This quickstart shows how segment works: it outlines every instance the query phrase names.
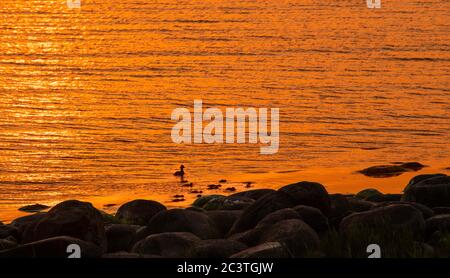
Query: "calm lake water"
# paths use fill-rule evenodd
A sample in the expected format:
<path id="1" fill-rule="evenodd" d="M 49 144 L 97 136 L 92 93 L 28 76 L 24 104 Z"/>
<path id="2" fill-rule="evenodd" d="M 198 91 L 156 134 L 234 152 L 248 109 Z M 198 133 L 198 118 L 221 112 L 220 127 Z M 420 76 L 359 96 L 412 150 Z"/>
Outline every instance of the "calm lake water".
<path id="1" fill-rule="evenodd" d="M 135 198 L 154 198 L 169 206 L 186 205 L 194 196 L 171 175 L 183 163 L 186 167 L 187 179 L 194 183 L 194 189 L 205 191 L 205 185 L 227 178 L 229 185 L 243 191 L 242 181 L 255 181 L 254 187 L 278 187 L 290 182 L 308 180 L 324 182 L 330 192 L 356 192 L 362 188 L 376 187 L 385 192 L 400 192 L 415 172 L 388 179 L 366 178 L 353 172 L 364 167 L 398 161 L 418 161 L 431 166 L 420 172 L 448 172 L 450 132 L 450 2 L 446 0 L 412 1 L 383 1 L 382 9 L 368 9 L 364 0 L 293 0 L 287 1 L 181 0 L 81 0 L 81 9 L 68 9 L 64 0 L 1 0 L 0 9 L 0 221 L 19 215 L 16 209 L 22 205 L 37 203 L 52 205 L 62 200 L 74 198 L 92 201 L 100 208 L 107 203 L 119 204 Z M 194 99 L 202 99 L 205 107 L 253 107 L 280 108 L 280 151 L 274 155 L 260 155 L 258 145 L 241 144 L 205 145 L 177 145 L 171 142 L 170 132 L 174 122 L 169 119 L 173 109 L 180 107 L 192 109 Z M 171 203 L 173 194 L 185 194 L 186 202 Z"/>

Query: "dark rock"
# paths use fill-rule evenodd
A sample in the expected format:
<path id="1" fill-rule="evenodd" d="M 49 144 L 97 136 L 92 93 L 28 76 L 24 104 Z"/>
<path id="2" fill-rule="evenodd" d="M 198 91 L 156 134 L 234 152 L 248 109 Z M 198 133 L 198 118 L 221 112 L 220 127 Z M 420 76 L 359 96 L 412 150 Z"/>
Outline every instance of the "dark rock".
<path id="1" fill-rule="evenodd" d="M 399 204 L 397 205 L 390 205 L 381 207 L 368 211 L 352 214 L 343 219 L 340 225 L 340 233 L 348 239 L 360 241 L 364 242 L 374 235 L 382 237 L 386 234 L 390 235 L 395 232 L 404 233 L 409 233 L 416 238 L 420 238 L 423 233 L 425 225 L 425 222 L 421 211 L 410 205 Z"/>
<path id="2" fill-rule="evenodd" d="M 55 206 L 38 221 L 28 225 L 23 235 L 23 242 L 27 243 L 49 238 L 60 236 L 67 236 L 80 239 L 100 246 L 102 250 L 106 250 L 106 240 L 102 215 L 98 210 L 93 207 L 90 203 L 73 200 L 65 201 Z"/>
<path id="3" fill-rule="evenodd" d="M 319 183 L 311 182 L 298 182 L 300 183 L 291 184 L 283 187 L 278 190 L 279 192 L 283 192 L 291 197 L 295 205 L 304 205 L 314 207 L 320 209 L 324 215 L 328 216 L 330 211 L 330 199 L 328 193 L 323 185 Z"/>
<path id="4" fill-rule="evenodd" d="M 248 247 L 244 244 L 237 241 L 225 239 L 214 239 L 212 240 L 206 240 L 202 241 L 192 248 L 190 253 L 189 258 L 227 258 L 234 254 L 240 252 Z"/>
<path id="5" fill-rule="evenodd" d="M 5 250 L 11 249 L 17 247 L 18 243 L 13 240 L 10 239 L 10 238 L 6 238 L 4 239 L 0 239 L 0 251 Z"/>
<path id="6" fill-rule="evenodd" d="M 328 230 L 329 226 L 328 220 L 319 209 L 313 207 L 300 205 L 293 208 L 300 216 L 303 221 L 311 227 L 318 233 L 321 233 L 327 230 Z"/>
<path id="7" fill-rule="evenodd" d="M 212 220 L 222 236 L 224 236 L 228 233 L 235 221 L 239 218 L 242 213 L 242 211 L 238 210 L 215 210 L 213 211 L 209 211 L 206 213 L 211 220 Z"/>
<path id="8" fill-rule="evenodd" d="M 18 209 L 19 211 L 30 212 L 39 212 L 46 209 L 50 208 L 50 207 L 45 205 L 39 204 L 33 204 L 35 205 L 30 205 L 24 206 Z"/>
<path id="9" fill-rule="evenodd" d="M 165 258 L 186 258 L 189 256 L 190 250 L 196 246 L 200 241 L 198 237 L 193 234 L 184 232 L 171 232 L 169 233 L 163 233 L 151 235 L 140 241 L 136 243 L 132 249 L 132 252 L 142 254 L 157 255 L 161 256 Z"/>
<path id="10" fill-rule="evenodd" d="M 204 208 L 203 207 L 204 205 L 213 200 L 218 199 L 222 199 L 226 198 L 226 196 L 220 195 L 205 195 L 207 196 L 203 196 L 196 199 L 192 205 L 196 207 Z"/>
<path id="11" fill-rule="evenodd" d="M 136 232 L 141 226 L 134 225 L 118 224 L 114 224 L 107 227 L 105 233 L 106 231 L 106 236 L 108 244 L 107 245 L 108 249 L 108 253 L 114 253 L 120 251 L 129 251 L 132 247 L 134 240 Z"/>
<path id="12" fill-rule="evenodd" d="M 349 201 L 348 201 L 346 196 L 342 194 L 331 194 L 330 196 L 331 206 L 329 218 L 330 225 L 336 229 L 338 228 L 340 223 L 342 219 L 352 213 L 351 207 Z"/>
<path id="13" fill-rule="evenodd" d="M 189 232 L 197 236 L 202 239 L 211 239 L 220 237 L 220 233 L 215 226 L 213 221 L 206 215 L 203 213 L 196 212 L 191 210 L 173 209 L 172 210 L 162 211 L 153 217 L 149 223 L 147 229 L 148 234 L 164 233 L 169 232 Z"/>
<path id="14" fill-rule="evenodd" d="M 25 232 L 28 226 L 33 225 L 41 220 L 46 214 L 47 213 L 37 213 L 35 214 L 29 215 L 17 218 L 11 222 L 11 225 L 18 228 L 19 229 L 19 233 L 22 234 Z"/>
<path id="15" fill-rule="evenodd" d="M 255 190 L 250 190 L 237 193 L 231 195 L 228 197 L 244 197 L 252 199 L 257 200 L 266 195 L 270 193 L 272 193 L 276 191 L 272 189 L 253 189 Z"/>
<path id="16" fill-rule="evenodd" d="M 377 178 L 382 178 L 398 176 L 402 174 L 407 171 L 409 171 L 407 169 L 401 166 L 397 165 L 383 165 L 379 166 L 375 166 L 371 167 L 358 171 L 360 173 L 364 174 L 365 176 Z"/>
<path id="17" fill-rule="evenodd" d="M 57 237 L 49 238 L 19 246 L 15 248 L 6 250 L 0 252 L 0 258 L 67 258 L 71 253 L 67 252 L 68 245 L 76 244 L 80 247 L 81 253 L 81 258 L 96 258 L 102 256 L 102 251 L 99 246 L 79 239 L 66 236 L 59 236 Z"/>
<path id="18" fill-rule="evenodd" d="M 257 224 L 256 228 L 261 228 L 265 226 L 270 226 L 275 224 L 281 221 L 289 219 L 298 219 L 302 220 L 301 216 L 294 209 L 288 208 L 284 208 L 286 209 L 281 209 L 271 213 L 266 216 Z"/>
<path id="19" fill-rule="evenodd" d="M 378 208 L 381 207 L 385 207 L 390 205 L 394 205 L 403 204 L 410 205 L 421 211 L 424 218 L 425 219 L 427 219 L 433 216 L 434 214 L 433 210 L 432 210 L 426 206 L 419 203 L 407 202 L 399 201 L 395 201 L 393 202 L 384 202 L 376 204 L 372 209 Z"/>
<path id="20" fill-rule="evenodd" d="M 254 203 L 254 200 L 249 198 L 243 197 L 226 197 L 224 198 L 217 198 L 213 199 L 206 203 L 203 207 L 203 209 L 208 210 L 240 210 L 244 209 Z"/>
<path id="21" fill-rule="evenodd" d="M 360 199 L 369 201 L 374 202 L 380 202 L 385 201 L 384 196 L 385 195 L 376 189 L 364 189 L 356 194 L 355 197 Z"/>
<path id="22" fill-rule="evenodd" d="M 21 238 L 21 234 L 19 229 L 16 227 L 12 225 L 0 225 L 0 239 L 3 239 L 8 237 L 11 236 L 17 239 L 19 239 Z"/>
<path id="23" fill-rule="evenodd" d="M 432 209 L 435 215 L 446 214 L 450 214 L 450 207 L 435 207 Z"/>
<path id="24" fill-rule="evenodd" d="M 425 224 L 426 228 L 426 232 L 428 236 L 432 235 L 434 232 L 438 231 L 442 233 L 449 233 L 450 231 L 450 214 L 444 214 L 440 215 L 434 216 L 426 220 Z"/>
<path id="25" fill-rule="evenodd" d="M 256 226 L 257 223 L 267 215 L 271 213 L 280 209 L 287 208 L 295 206 L 291 198 L 285 193 L 276 191 L 265 195 L 256 201 L 251 205 L 245 209 L 240 217 L 236 221 L 232 227 L 229 233 L 232 234 L 242 232 L 251 229 Z"/>
<path id="26" fill-rule="evenodd" d="M 150 200 L 136 200 L 126 203 L 119 208 L 116 214 L 117 218 L 125 223 L 129 224 L 140 225 L 146 225 L 151 219 L 155 215 L 161 211 L 166 210 L 166 207 L 158 202 Z"/>
<path id="27" fill-rule="evenodd" d="M 313 255 L 317 252 L 320 243 L 319 238 L 315 231 L 303 221 L 296 219 L 289 219 L 278 222 L 270 227 L 264 228 L 259 237 L 259 243 L 269 242 L 273 242 L 277 241 L 285 245 L 289 252 L 294 257 L 308 257 Z"/>
<path id="28" fill-rule="evenodd" d="M 236 188 L 234 187 L 229 187 L 225 189 L 225 191 L 230 192 L 235 192 L 236 190 Z"/>
<path id="29" fill-rule="evenodd" d="M 287 249 L 279 242 L 268 242 L 261 244 L 242 251 L 231 256 L 231 258 L 248 259 L 264 259 L 285 258 L 289 258 L 291 257 Z"/>
<path id="30" fill-rule="evenodd" d="M 352 212 L 360 212 L 367 211 L 371 209 L 372 209 L 375 204 L 371 202 L 363 200 L 358 199 L 354 197 L 348 197 L 347 200 L 350 206 Z"/>
<path id="31" fill-rule="evenodd" d="M 404 190 L 403 201 L 415 202 L 420 203 L 432 208 L 442 206 L 440 207 L 450 206 L 450 176 L 438 174 L 431 176 L 421 176 L 413 178 Z"/>
<path id="32" fill-rule="evenodd" d="M 418 162 L 409 162 L 399 165 L 402 167 L 409 170 L 414 171 L 418 171 L 422 169 L 426 166 Z"/>

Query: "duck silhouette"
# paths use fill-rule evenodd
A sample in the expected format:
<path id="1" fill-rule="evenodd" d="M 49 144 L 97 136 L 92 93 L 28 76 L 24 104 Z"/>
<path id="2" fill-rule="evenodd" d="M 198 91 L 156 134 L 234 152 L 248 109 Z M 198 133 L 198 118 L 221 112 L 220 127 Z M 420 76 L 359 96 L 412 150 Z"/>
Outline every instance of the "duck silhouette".
<path id="1" fill-rule="evenodd" d="M 184 170 L 185 166 L 183 165 L 182 165 L 180 166 L 180 170 L 175 172 L 173 175 L 176 176 L 181 177 L 183 178 L 185 173 Z"/>

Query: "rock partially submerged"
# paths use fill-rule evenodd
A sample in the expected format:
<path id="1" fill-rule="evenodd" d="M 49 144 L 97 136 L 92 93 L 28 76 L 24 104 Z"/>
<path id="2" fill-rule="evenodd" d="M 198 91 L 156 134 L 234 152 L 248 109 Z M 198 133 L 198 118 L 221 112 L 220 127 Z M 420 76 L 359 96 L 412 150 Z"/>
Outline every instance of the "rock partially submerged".
<path id="1" fill-rule="evenodd" d="M 30 212 L 39 212 L 47 209 L 51 207 L 49 206 L 48 206 L 40 204 L 32 204 L 34 205 L 29 205 L 21 207 L 18 209 L 19 211 Z"/>
<path id="2" fill-rule="evenodd" d="M 374 166 L 358 171 L 360 173 L 364 174 L 365 176 L 377 178 L 382 178 L 398 176 L 406 172 L 413 171 L 418 171 L 427 166 L 420 164 L 422 163 L 414 162 L 409 162 L 407 163 L 403 163 L 396 165 L 384 165 Z"/>

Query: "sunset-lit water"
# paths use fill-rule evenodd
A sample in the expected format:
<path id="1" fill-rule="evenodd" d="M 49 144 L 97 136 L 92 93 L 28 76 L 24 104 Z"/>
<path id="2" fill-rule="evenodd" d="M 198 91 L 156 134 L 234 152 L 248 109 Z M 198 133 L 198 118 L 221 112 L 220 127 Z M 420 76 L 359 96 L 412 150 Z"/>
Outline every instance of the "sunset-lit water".
<path id="1" fill-rule="evenodd" d="M 330 192 L 354 192 L 367 187 L 376 187 L 385 192 L 400 192 L 415 172 L 388 179 L 366 178 L 353 172 L 364 167 L 398 161 L 419 161 L 430 166 L 419 173 L 442 171 L 450 165 L 449 151 L 450 133 L 450 4 L 449 0 L 409 1 L 383 0 L 382 9 L 368 9 L 364 0 L 293 0 L 289 1 L 179 0 L 82 0 L 81 9 L 68 9 L 65 0 L 1 0 L 0 9 L 0 221 L 18 215 L 17 207 L 38 202 L 50 205 L 69 198 L 93 201 L 99 208 L 108 203 L 118 203 L 137 198 L 154 198 L 170 206 L 188 204 L 193 196 L 172 175 L 182 162 L 186 167 L 187 179 L 195 184 L 194 189 L 205 190 L 205 186 L 224 178 L 239 190 L 244 190 L 242 182 L 255 181 L 255 187 L 277 187 L 292 181 L 309 180 L 324 182 Z M 192 108 L 194 99 L 202 99 L 205 107 L 280 107 L 280 151 L 274 155 L 261 155 L 258 145 L 239 144 L 207 145 L 177 145 L 171 142 L 170 131 L 174 123 L 169 119 L 173 109 L 180 107 Z M 192 196 L 184 203 L 170 203 L 173 194 Z"/>

